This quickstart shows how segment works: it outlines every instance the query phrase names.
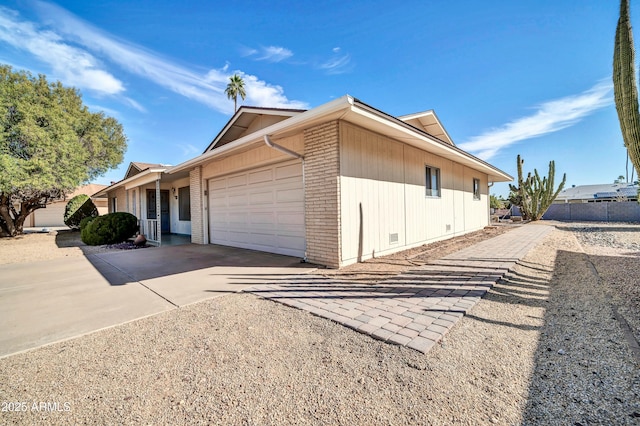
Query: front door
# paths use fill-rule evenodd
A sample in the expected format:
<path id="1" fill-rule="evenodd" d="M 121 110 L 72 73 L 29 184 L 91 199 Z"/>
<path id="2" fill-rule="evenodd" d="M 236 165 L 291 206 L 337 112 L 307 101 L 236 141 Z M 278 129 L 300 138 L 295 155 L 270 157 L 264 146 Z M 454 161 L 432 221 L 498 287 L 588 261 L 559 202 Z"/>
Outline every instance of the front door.
<path id="1" fill-rule="evenodd" d="M 170 232 L 169 200 L 169 190 L 161 190 L 160 193 L 161 221 L 161 232 L 166 233 Z M 147 219 L 157 219 L 156 204 L 156 190 L 147 189 Z"/>

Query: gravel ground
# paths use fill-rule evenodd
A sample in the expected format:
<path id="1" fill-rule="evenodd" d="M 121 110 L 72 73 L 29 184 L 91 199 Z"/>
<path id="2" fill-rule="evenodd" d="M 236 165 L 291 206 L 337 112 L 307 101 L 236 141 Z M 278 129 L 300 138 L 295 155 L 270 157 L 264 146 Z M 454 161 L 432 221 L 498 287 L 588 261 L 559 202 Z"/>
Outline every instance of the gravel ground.
<path id="1" fill-rule="evenodd" d="M 319 317 L 247 294 L 235 294 L 203 302 L 0 360 L 0 424 L 284 424 L 426 424 L 627 425 L 640 424 L 640 367 L 613 313 L 613 306 L 630 298 L 625 286 L 612 286 L 623 278 L 640 283 L 639 249 L 625 248 L 625 256 L 617 256 L 614 270 L 601 271 L 598 257 L 602 252 L 610 262 L 612 245 L 625 241 L 638 242 L 640 225 L 625 225 L 625 231 L 613 231 L 614 242 L 585 243 L 591 233 L 562 223 L 563 229 L 555 231 L 536 247 L 459 322 L 442 342 L 425 355 L 409 349 L 383 343 Z M 17 406 L 26 411 L 6 411 Z"/>
<path id="2" fill-rule="evenodd" d="M 109 249 L 105 246 L 88 246 L 81 242 L 78 231 L 63 230 L 44 233 L 28 233 L 12 238 L 0 238 L 0 264 L 21 263 L 49 260 L 65 257 L 78 257 L 92 254 L 112 251 L 118 249 Z"/>

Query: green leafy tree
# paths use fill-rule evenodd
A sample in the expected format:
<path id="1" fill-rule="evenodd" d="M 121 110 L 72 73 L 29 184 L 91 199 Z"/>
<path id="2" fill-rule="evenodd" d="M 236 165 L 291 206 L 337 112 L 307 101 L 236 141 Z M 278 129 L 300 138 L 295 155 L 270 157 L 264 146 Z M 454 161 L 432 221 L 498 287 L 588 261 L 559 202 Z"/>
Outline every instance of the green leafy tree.
<path id="1" fill-rule="evenodd" d="M 496 209 L 500 209 L 504 207 L 504 200 L 492 194 L 490 196 L 490 207 Z"/>
<path id="2" fill-rule="evenodd" d="M 640 114 L 638 100 L 638 95 L 635 72 L 635 57 L 633 37 L 629 13 L 629 0 L 620 0 L 620 13 L 615 36 L 613 67 L 614 99 L 624 142 L 630 161 L 640 176 Z"/>
<path id="3" fill-rule="evenodd" d="M 44 75 L 34 77 L 29 73 L 21 71 L 14 72 L 10 66 L 0 64 L 0 236 L 15 236 L 22 233 L 24 221 L 30 213 L 52 201 L 64 198 L 65 194 L 114 168 L 123 160 L 127 139 L 120 124 L 114 119 L 106 116 L 102 113 L 91 113 L 83 103 L 80 94 L 76 89 L 64 87 L 60 82 L 49 83 Z"/>
<path id="4" fill-rule="evenodd" d="M 563 188 L 566 182 L 566 174 L 563 175 L 563 180 L 554 192 L 555 166 L 554 161 L 550 161 L 549 168 L 548 177 L 541 177 L 536 168 L 533 175 L 529 172 L 526 178 L 523 178 L 522 166 L 524 161 L 518 154 L 517 160 L 518 186 L 509 184 L 511 192 L 510 197 L 511 204 L 519 206 L 523 219 L 535 221 L 541 219 L 544 214 Z"/>
<path id="5" fill-rule="evenodd" d="M 235 74 L 229 78 L 229 82 L 225 90 L 225 94 L 227 95 L 228 99 L 234 99 L 234 112 L 237 111 L 237 97 L 240 96 L 244 100 L 246 96 L 246 93 L 243 79 L 237 74 Z"/>

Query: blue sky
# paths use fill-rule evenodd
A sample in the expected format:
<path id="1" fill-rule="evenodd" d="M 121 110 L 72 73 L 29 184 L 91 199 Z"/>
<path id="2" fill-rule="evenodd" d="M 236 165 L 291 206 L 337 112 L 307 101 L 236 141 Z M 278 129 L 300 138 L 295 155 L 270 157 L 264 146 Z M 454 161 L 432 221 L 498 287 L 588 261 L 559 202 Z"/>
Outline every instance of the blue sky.
<path id="1" fill-rule="evenodd" d="M 517 153 L 525 158 L 525 169 L 546 174 L 549 160 L 555 160 L 557 175 L 567 172 L 567 186 L 611 182 L 624 173 L 626 157 L 614 104 L 611 80 L 614 35 L 619 5 L 615 0 L 578 0 L 404 1 L 244 2 L 152 0 L 58 1 L 3 0 L 0 4 L 0 62 L 79 88 L 86 104 L 120 120 L 130 141 L 122 166 L 99 179 L 99 183 L 121 180 L 130 161 L 178 164 L 201 153 L 233 114 L 233 102 L 223 94 L 229 76 L 238 72 L 245 80 L 247 95 L 244 105 L 302 108 L 313 108 L 347 93 L 394 116 L 434 109 L 456 144 L 514 176 Z M 640 23 L 640 6 L 631 2 L 632 23 Z M 499 183 L 490 192 L 507 196 L 508 186 Z"/>

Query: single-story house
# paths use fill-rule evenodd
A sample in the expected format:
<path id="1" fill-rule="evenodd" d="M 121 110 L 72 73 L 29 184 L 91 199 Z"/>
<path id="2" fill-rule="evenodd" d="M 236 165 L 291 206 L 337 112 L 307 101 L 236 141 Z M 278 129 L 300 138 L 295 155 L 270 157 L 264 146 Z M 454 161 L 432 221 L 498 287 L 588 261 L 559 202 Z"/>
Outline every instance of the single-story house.
<path id="1" fill-rule="evenodd" d="M 136 162 L 131 162 L 122 180 L 113 183 L 94 195 L 108 197 L 108 212 L 128 212 L 138 217 L 140 224 L 140 233 L 145 235 L 149 241 L 161 243 L 162 233 L 169 233 L 187 235 L 191 235 L 189 172 L 169 174 L 164 173 L 170 166 L 159 164 Z"/>
<path id="2" fill-rule="evenodd" d="M 72 194 L 67 194 L 64 200 L 56 200 L 46 205 L 46 207 L 35 210 L 27 217 L 24 223 L 24 227 L 62 227 L 66 226 L 64 222 L 64 215 L 67 203 L 74 197 L 78 195 L 83 194 L 90 196 L 93 202 L 97 207 L 99 214 L 106 214 L 108 211 L 107 201 L 106 197 L 96 197 L 92 195 L 108 186 L 104 185 L 96 184 L 88 184 L 77 188 Z"/>
<path id="3" fill-rule="evenodd" d="M 396 118 L 347 95 L 310 110 L 241 107 L 213 140 L 202 154 L 174 167 L 153 166 L 127 174 L 123 180 L 103 191 L 110 199 L 110 211 L 130 211 L 145 221 L 160 210 L 160 218 L 169 217 L 168 232 L 190 233 L 192 242 L 198 244 L 219 244 L 297 256 L 310 262 L 337 267 L 478 230 L 489 224 L 489 185 L 513 180 L 508 174 L 457 147 L 432 110 Z M 168 211 L 158 207 L 153 211 L 149 207 L 163 190 L 169 195 Z M 189 220 L 183 222 L 181 195 L 189 193 Z"/>
<path id="4" fill-rule="evenodd" d="M 628 183 L 614 183 L 612 184 L 606 184 L 584 185 L 574 186 L 567 188 L 560 192 L 554 202 L 555 204 L 572 203 L 606 202 L 617 201 L 630 201 L 637 200 L 639 186 Z"/>

